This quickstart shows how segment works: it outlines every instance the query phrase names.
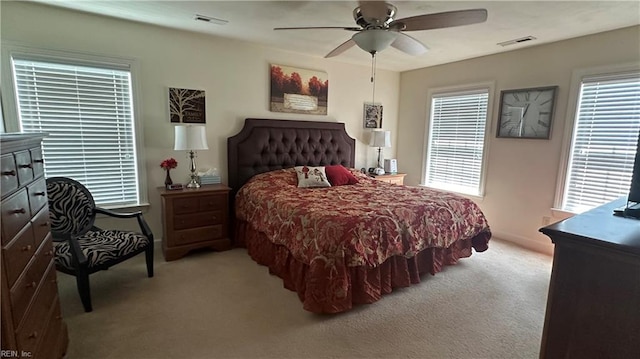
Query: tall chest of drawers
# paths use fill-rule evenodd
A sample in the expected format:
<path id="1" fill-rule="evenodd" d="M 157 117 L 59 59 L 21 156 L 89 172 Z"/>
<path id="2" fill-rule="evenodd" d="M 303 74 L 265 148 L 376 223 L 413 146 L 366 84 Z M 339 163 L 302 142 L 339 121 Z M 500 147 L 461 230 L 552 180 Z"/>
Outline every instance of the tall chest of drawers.
<path id="1" fill-rule="evenodd" d="M 1 176 L 0 189 L 2 201 L 1 206 L 1 303 L 2 357 L 61 358 L 65 354 L 68 342 L 67 329 L 62 317 L 58 295 L 52 240 L 50 230 L 48 204 L 41 143 L 44 134 L 1 134 L 0 138 L 1 160 Z"/>

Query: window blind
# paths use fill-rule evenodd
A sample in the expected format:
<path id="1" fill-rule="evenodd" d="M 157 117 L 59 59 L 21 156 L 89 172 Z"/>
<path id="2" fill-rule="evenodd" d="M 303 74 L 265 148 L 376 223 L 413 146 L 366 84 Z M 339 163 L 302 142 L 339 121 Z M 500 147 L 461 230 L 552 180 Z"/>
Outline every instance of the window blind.
<path id="1" fill-rule="evenodd" d="M 84 184 L 92 194 L 97 204 L 106 207 L 113 207 L 139 204 L 138 172 L 136 163 L 135 138 L 130 71 L 124 70 L 26 59 L 12 58 L 20 122 L 23 132 L 45 132 L 49 134 L 43 141 L 43 151 L 46 177 L 63 176 L 72 178 Z"/>
<path id="2" fill-rule="evenodd" d="M 464 92 L 444 94 L 433 96 L 432 100 L 425 184 L 432 187 L 475 195 L 480 195 L 481 190 L 480 185 L 481 181 L 488 100 L 488 89 L 476 92 Z"/>
<path id="3" fill-rule="evenodd" d="M 582 82 L 574 130 L 568 171 L 562 209 L 578 213 L 627 195 L 630 187 L 638 136 L 640 129 L 640 73 L 621 76 L 584 78 Z"/>

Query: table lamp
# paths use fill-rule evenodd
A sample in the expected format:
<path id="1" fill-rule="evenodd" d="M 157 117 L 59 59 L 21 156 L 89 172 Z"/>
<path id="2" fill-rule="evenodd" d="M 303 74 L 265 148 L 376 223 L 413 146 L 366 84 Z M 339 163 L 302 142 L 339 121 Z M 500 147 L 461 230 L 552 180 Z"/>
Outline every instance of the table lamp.
<path id="1" fill-rule="evenodd" d="M 197 180 L 196 170 L 195 155 L 195 150 L 207 150 L 208 146 L 206 138 L 206 130 L 205 126 L 197 125 L 179 125 L 175 127 L 175 143 L 174 150 L 185 150 L 189 151 L 189 157 L 191 161 L 190 168 L 190 181 L 186 187 L 189 188 L 199 188 L 200 186 Z"/>
<path id="2" fill-rule="evenodd" d="M 381 155 L 382 147 L 391 147 L 390 131 L 372 131 L 369 146 L 372 147 L 378 147 L 378 157 L 377 168 L 373 171 L 377 175 L 381 175 L 385 173 L 384 169 L 381 162 Z"/>

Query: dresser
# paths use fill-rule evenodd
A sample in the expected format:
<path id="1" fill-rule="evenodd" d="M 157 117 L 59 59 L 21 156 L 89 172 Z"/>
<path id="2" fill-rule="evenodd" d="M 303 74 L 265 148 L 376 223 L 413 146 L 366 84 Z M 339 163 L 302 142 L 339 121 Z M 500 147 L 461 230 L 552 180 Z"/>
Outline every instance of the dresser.
<path id="1" fill-rule="evenodd" d="M 62 318 L 58 294 L 52 237 L 50 232 L 49 215 L 41 143 L 44 134 L 1 134 L 0 138 L 1 160 L 1 244 L 2 248 L 1 263 L 1 305 L 2 357 L 61 358 L 66 352 L 68 341 L 67 328 Z"/>
<path id="2" fill-rule="evenodd" d="M 543 233 L 549 236 L 555 245 L 554 257 L 542 339 L 540 358 L 640 358 L 640 220 L 614 216 L 613 209 L 625 205 L 623 198 L 541 229 Z"/>
<path id="3" fill-rule="evenodd" d="M 166 261 L 177 260 L 193 250 L 203 248 L 210 248 L 216 250 L 227 250 L 231 248 L 231 242 L 229 238 L 229 187 L 219 184 L 205 185 L 195 189 L 168 190 L 164 188 L 159 188 L 162 201 L 163 231 L 162 244 L 163 254 Z"/>
<path id="4" fill-rule="evenodd" d="M 396 174 L 372 175 L 372 178 L 376 179 L 376 180 L 385 182 L 393 184 L 403 185 L 404 183 L 404 177 L 407 175 L 403 173 L 398 173 Z"/>

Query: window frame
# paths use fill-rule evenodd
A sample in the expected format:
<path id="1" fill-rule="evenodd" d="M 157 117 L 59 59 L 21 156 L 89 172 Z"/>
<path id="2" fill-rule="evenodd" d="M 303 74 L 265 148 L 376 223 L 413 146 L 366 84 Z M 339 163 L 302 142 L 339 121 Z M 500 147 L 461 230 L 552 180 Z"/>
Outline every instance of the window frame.
<path id="1" fill-rule="evenodd" d="M 15 43 L 8 42 L 3 44 L 0 56 L 2 64 L 1 70 L 4 80 L 1 85 L 4 114 L 4 126 L 6 132 L 19 132 L 21 128 L 19 120 L 15 82 L 12 64 L 12 57 L 27 57 L 34 60 L 59 62 L 68 64 L 112 68 L 120 68 L 127 67 L 130 73 L 133 110 L 133 125 L 135 133 L 135 141 L 134 148 L 136 152 L 136 165 L 138 169 L 137 183 L 139 190 L 137 204 L 112 206 L 103 206 L 110 209 L 149 207 L 147 173 L 146 166 L 142 115 L 140 94 L 141 94 L 138 78 L 140 71 L 139 64 L 136 59 L 84 53 L 71 51 L 63 51 L 36 47 Z"/>
<path id="2" fill-rule="evenodd" d="M 493 111 L 495 99 L 495 81 L 470 84 L 431 88 L 427 92 L 426 117 L 424 139 L 422 153 L 421 186 L 432 188 L 426 182 L 428 167 L 427 163 L 429 147 L 431 138 L 431 124 L 432 120 L 431 116 L 433 97 L 450 94 L 454 95 L 481 91 L 486 90 L 488 95 L 487 104 L 487 117 L 485 125 L 483 143 L 483 152 L 482 157 L 478 192 L 474 194 L 473 193 L 461 192 L 449 190 L 451 192 L 480 199 L 484 198 L 485 192 L 486 180 L 488 169 L 488 156 L 493 125 Z"/>
<path id="3" fill-rule="evenodd" d="M 556 181 L 556 188 L 553 206 L 551 210 L 560 217 L 567 217 L 578 213 L 572 212 L 565 209 L 563 202 L 567 183 L 567 179 L 571 156 L 575 125 L 582 84 L 582 81 L 586 78 L 613 76 L 640 72 L 640 66 L 636 63 L 627 63 L 622 64 L 576 69 L 572 71 L 570 89 L 568 98 L 561 152 L 558 173 Z"/>

